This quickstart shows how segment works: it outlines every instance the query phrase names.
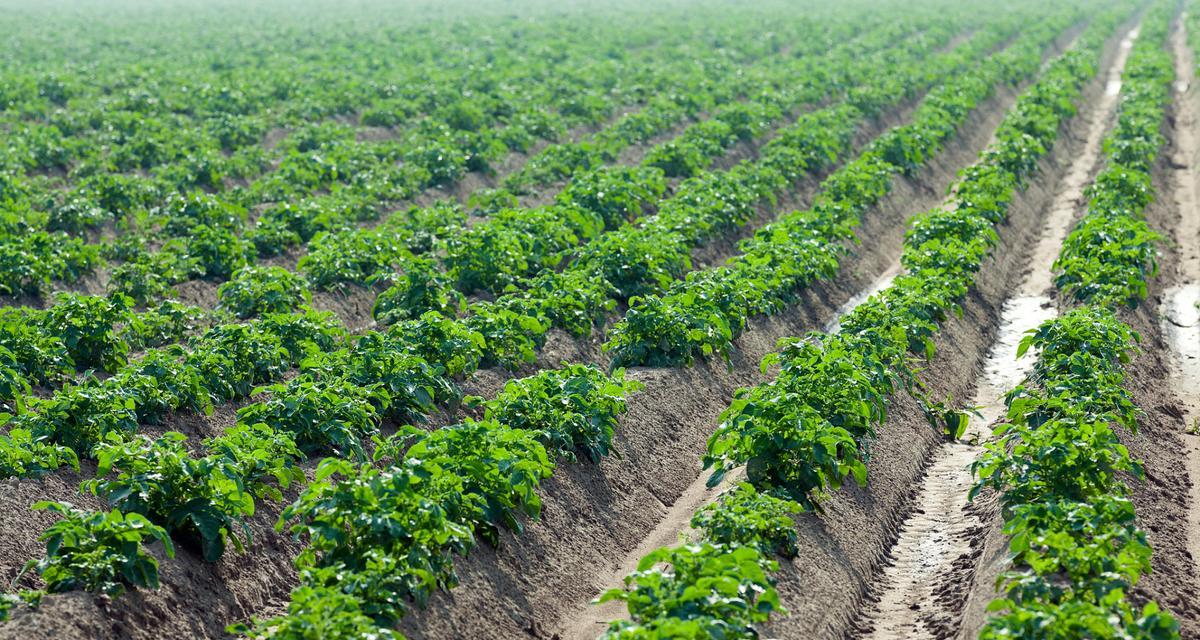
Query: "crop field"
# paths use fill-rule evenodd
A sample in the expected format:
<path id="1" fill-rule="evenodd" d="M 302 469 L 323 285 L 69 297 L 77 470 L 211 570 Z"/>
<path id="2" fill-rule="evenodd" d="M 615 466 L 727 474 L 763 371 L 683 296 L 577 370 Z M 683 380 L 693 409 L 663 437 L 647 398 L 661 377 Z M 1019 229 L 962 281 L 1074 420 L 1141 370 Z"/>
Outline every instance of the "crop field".
<path id="1" fill-rule="evenodd" d="M 1200 0 L 663 0 L 445 0 L 202 0 L 0 0 L 0 640 L 795 639 L 1158 640 L 1200 636 Z"/>

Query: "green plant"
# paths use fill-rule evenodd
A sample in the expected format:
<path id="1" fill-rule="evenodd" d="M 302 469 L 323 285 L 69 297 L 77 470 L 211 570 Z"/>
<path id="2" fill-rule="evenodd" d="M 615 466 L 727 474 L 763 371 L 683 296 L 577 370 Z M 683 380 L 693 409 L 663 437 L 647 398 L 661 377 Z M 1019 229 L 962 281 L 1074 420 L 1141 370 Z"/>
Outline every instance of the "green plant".
<path id="1" fill-rule="evenodd" d="M 394 271 L 398 265 L 405 264 L 411 255 L 407 249 L 392 241 L 385 231 L 364 229 L 341 232 L 322 233 L 313 238 L 309 246 L 309 253 L 301 258 L 297 268 L 315 288 L 325 290 L 336 289 L 348 284 L 365 285 L 374 276 Z"/>
<path id="2" fill-rule="evenodd" d="M 754 625 L 766 621 L 772 613 L 785 611 L 767 573 L 778 566 L 753 547 L 727 547 L 705 543 L 671 548 L 661 548 L 643 557 L 634 573 L 625 578 L 626 588 L 609 590 L 600 596 L 598 602 L 625 601 L 631 619 L 613 622 L 602 638 L 612 640 L 629 638 L 716 637 L 747 640 L 759 637 Z"/>
<path id="3" fill-rule="evenodd" d="M 552 370 L 544 370 L 533 376 L 509 381 L 495 399 L 486 404 L 486 418 L 512 428 L 534 432 L 550 453 L 575 462 L 577 449 L 581 451 L 593 462 L 599 462 L 601 458 L 613 452 L 613 436 L 618 417 L 625 412 L 627 396 L 641 389 L 643 385 L 635 380 L 626 380 L 623 369 L 608 375 L 593 367 L 575 364 Z"/>
<path id="4" fill-rule="evenodd" d="M 291 359 L 279 336 L 262 328 L 246 324 L 229 324 L 213 327 L 196 342 L 193 349 L 186 357 L 186 364 L 198 372 L 205 387 L 215 399 L 228 400 L 249 395 L 254 386 L 275 379 L 286 370 Z"/>
<path id="5" fill-rule="evenodd" d="M 379 627 L 375 619 L 364 613 L 362 600 L 354 594 L 348 594 L 335 587 L 302 585 L 292 591 L 286 615 L 258 621 L 252 625 L 242 624 L 232 625 L 227 629 L 228 633 L 272 640 L 397 640 L 398 634 L 388 629 Z"/>
<path id="6" fill-rule="evenodd" d="M 13 429 L 29 429 L 35 441 L 51 443 L 68 447 L 81 457 L 92 458 L 93 447 L 109 434 L 136 432 L 138 425 L 138 418 L 136 398 L 137 390 L 124 388 L 113 382 L 102 382 L 90 377 L 77 384 L 66 385 L 50 399 L 30 403 L 30 411 L 15 416 L 9 421 Z"/>
<path id="7" fill-rule="evenodd" d="M 599 215 L 608 229 L 614 229 L 639 217 L 653 206 L 666 190 L 663 172 L 655 167 L 602 167 L 576 175 L 557 197 L 558 202 L 565 205 L 573 205 L 593 212 Z"/>
<path id="8" fill-rule="evenodd" d="M 16 593 L 0 593 L 0 622 L 9 620 L 12 612 L 14 608 L 22 605 L 26 605 L 31 608 L 36 609 L 45 593 L 43 590 L 26 590 Z"/>
<path id="9" fill-rule="evenodd" d="M 10 430 L 5 434 L 0 434 L 0 478 L 17 478 L 34 477 L 63 466 L 69 466 L 78 471 L 79 467 L 78 458 L 74 451 L 69 448 L 35 439 L 29 430 L 16 428 Z"/>
<path id="10" fill-rule="evenodd" d="M 219 309 L 228 310 L 240 318 L 247 318 L 270 313 L 282 313 L 291 311 L 300 305 L 311 303 L 311 295 L 303 278 L 283 268 L 271 266 L 265 267 L 246 266 L 238 270 L 230 281 L 223 283 L 218 289 Z"/>
<path id="11" fill-rule="evenodd" d="M 80 367 L 98 367 L 113 373 L 126 363 L 130 348 L 128 341 L 122 335 L 121 327 L 133 318 L 129 312 L 132 301 L 118 294 L 106 297 L 67 293 L 56 295 L 54 305 L 47 309 L 41 321 L 46 331 L 60 338 L 75 364 Z"/>
<path id="12" fill-rule="evenodd" d="M 549 328 L 536 317 L 503 308 L 493 303 L 482 303 L 473 306 L 474 313 L 464 320 L 466 327 L 483 338 L 482 353 L 482 364 L 489 366 L 495 365 L 510 369 L 516 369 L 519 365 L 535 361 L 537 348 L 543 343 L 545 334 Z"/>
<path id="13" fill-rule="evenodd" d="M 291 364 L 297 365 L 306 357 L 314 353 L 333 351 L 345 342 L 347 331 L 337 316 L 331 311 L 318 311 L 308 306 L 301 306 L 298 310 L 285 313 L 267 313 L 254 326 L 278 339 Z"/>
<path id="14" fill-rule="evenodd" d="M 483 336 L 463 323 L 444 317 L 434 310 L 423 314 L 417 319 L 400 322 L 389 327 L 385 335 L 386 341 L 431 363 L 435 363 L 444 368 L 447 376 L 460 377 L 474 373 L 480 366 L 487 345 Z"/>
<path id="15" fill-rule="evenodd" d="M 153 524 L 142 515 L 114 510 L 107 512 L 90 512 L 77 509 L 68 503 L 41 501 L 33 505 L 33 510 L 50 510 L 62 516 L 38 538 L 46 545 L 46 557 L 27 563 L 25 570 L 35 569 L 45 582 L 46 592 L 59 593 L 75 590 L 84 590 L 114 596 L 121 594 L 128 588 L 158 589 L 159 585 L 158 561 L 142 549 L 145 542 L 156 541 L 162 544 L 168 557 L 174 557 L 174 549 L 165 530 Z"/>
<path id="16" fill-rule="evenodd" d="M 226 228 L 202 224 L 194 227 L 189 231 L 181 249 L 191 266 L 190 276 L 224 281 L 253 258 L 254 252 L 244 240 Z"/>
<path id="17" fill-rule="evenodd" d="M 519 534 L 524 528 L 518 514 L 533 518 L 540 516 L 541 500 L 536 492 L 541 480 L 552 474 L 553 466 L 535 433 L 508 428 L 491 420 L 476 421 L 468 419 L 462 423 L 427 433 L 405 429 L 378 448 L 376 458 L 390 457 L 396 460 L 421 460 L 433 462 L 447 472 L 461 478 L 464 494 L 479 496 L 481 509 L 473 522 L 479 535 L 495 546 L 499 541 L 499 528 L 503 526 Z"/>
<path id="18" fill-rule="evenodd" d="M 365 334 L 347 351 L 340 354 L 332 354 L 326 359 L 315 359 L 305 365 L 306 371 L 328 378 L 343 378 L 356 385 L 373 387 L 378 386 L 387 402 L 379 407 L 381 414 L 386 408 L 386 414 L 401 420 L 420 420 L 430 413 L 437 402 L 452 402 L 461 395 L 446 375 L 442 365 L 434 364 L 409 350 L 406 345 L 395 343 L 381 334 Z"/>
<path id="19" fill-rule="evenodd" d="M 9 307 L 0 310 L 0 348 L 4 349 L 4 359 L 9 367 L 32 382 L 46 386 L 56 385 L 74 373 L 75 364 L 66 345 L 61 337 L 42 328 L 44 314 L 35 311 Z"/>
<path id="20" fill-rule="evenodd" d="M 357 467 L 345 461 L 329 458 L 321 462 L 313 480 L 293 503 L 283 510 L 276 528 L 283 529 L 289 521 L 292 535 L 306 538 L 309 543 L 296 562 L 302 570 L 328 568 L 327 572 L 317 572 L 319 587 L 339 586 L 341 591 L 352 593 L 359 607 L 376 620 L 396 620 L 403 616 L 409 598 L 423 604 L 437 588 L 448 588 L 458 582 L 453 570 L 453 555 L 464 555 L 475 545 L 470 522 L 481 515 L 482 497 L 463 492 L 463 480 L 433 460 L 413 457 L 407 463 L 382 470 L 366 464 Z M 364 570 L 379 553 L 397 559 L 390 591 L 354 589 L 353 572 Z"/>
<path id="21" fill-rule="evenodd" d="M 257 389 L 254 394 L 268 393 L 268 397 L 263 401 L 245 406 L 237 411 L 239 425 L 262 425 L 289 434 L 301 452 L 307 455 L 327 452 L 341 456 L 352 455 L 361 461 L 367 458 L 362 443 L 364 436 L 374 434 L 377 428 L 377 410 L 386 410 L 390 398 L 376 385 L 360 385 L 343 379 L 331 378 L 314 380 L 305 376 L 300 376 L 285 383 Z"/>
<path id="22" fill-rule="evenodd" d="M 244 519 L 254 514 L 254 497 L 247 489 L 237 467 L 225 456 L 192 457 L 184 446 L 186 437 L 177 432 L 169 432 L 155 439 L 144 436 L 125 437 L 111 436 L 96 446 L 97 478 L 83 482 L 84 490 L 107 500 L 110 505 L 124 513 L 139 513 L 199 550 L 206 561 L 215 562 L 222 556 L 229 542 L 240 552 L 250 531 Z"/>
<path id="23" fill-rule="evenodd" d="M 46 291 L 53 280 L 75 282 L 84 275 L 91 272 L 100 264 L 99 249 L 94 245 L 86 244 L 81 238 L 73 238 L 61 232 L 33 231 L 19 234 L 5 234 L 0 237 L 0 294 L 11 295 L 37 295 Z"/>
<path id="24" fill-rule="evenodd" d="M 159 304 L 140 313 L 132 314 L 124 335 L 133 349 L 156 348 L 181 341 L 187 336 L 196 332 L 209 317 L 210 312 L 198 307 L 191 306 L 174 300 L 164 300 Z"/>
<path id="25" fill-rule="evenodd" d="M 792 516 L 804 511 L 801 505 L 793 501 L 756 490 L 751 483 L 741 483 L 736 487 L 726 492 L 715 502 L 697 511 L 691 519 L 690 525 L 703 533 L 704 539 L 715 544 L 731 547 L 740 546 L 751 546 L 757 549 L 766 557 L 776 553 L 789 559 L 798 556 L 798 536 Z"/>
<path id="26" fill-rule="evenodd" d="M 186 364 L 183 358 L 183 349 L 176 344 L 162 349 L 156 349 L 146 352 L 141 359 L 131 363 L 106 383 L 127 392 L 134 402 L 139 421 L 155 422 L 170 410 L 190 409 L 207 414 L 212 413 L 212 397 L 197 369 Z"/>
<path id="27" fill-rule="evenodd" d="M 140 304 L 145 304 L 169 294 L 172 285 L 187 280 L 192 269 L 192 263 L 180 252 L 173 249 L 166 249 L 155 253 L 138 256 L 131 260 L 113 267 L 108 285 L 109 292 L 127 296 Z"/>
<path id="28" fill-rule="evenodd" d="M 405 265 L 404 271 L 386 279 L 392 284 L 377 296 L 372 311 L 374 319 L 383 324 L 390 325 L 402 320 L 416 319 L 427 312 L 433 311 L 446 316 L 453 317 L 465 309 L 466 304 L 465 297 L 453 288 L 451 279 L 437 268 L 431 260 L 415 259 Z"/>
<path id="29" fill-rule="evenodd" d="M 580 242 L 596 236 L 603 225 L 600 215 L 574 206 L 554 205 L 543 209 L 511 209 L 498 212 L 482 223 L 446 238 L 444 262 L 449 275 L 456 280 L 458 289 L 467 293 L 478 291 L 500 292 L 523 277 L 528 277 L 559 265 L 566 251 Z"/>
<path id="30" fill-rule="evenodd" d="M 260 423 L 251 425 L 238 424 L 225 430 L 221 436 L 206 440 L 204 446 L 212 455 L 226 458 L 245 487 L 257 497 L 282 500 L 282 490 L 294 484 L 299 485 L 305 481 L 303 470 L 298 463 L 305 458 L 291 435 Z M 274 480 L 275 484 L 270 484 L 268 480 Z"/>

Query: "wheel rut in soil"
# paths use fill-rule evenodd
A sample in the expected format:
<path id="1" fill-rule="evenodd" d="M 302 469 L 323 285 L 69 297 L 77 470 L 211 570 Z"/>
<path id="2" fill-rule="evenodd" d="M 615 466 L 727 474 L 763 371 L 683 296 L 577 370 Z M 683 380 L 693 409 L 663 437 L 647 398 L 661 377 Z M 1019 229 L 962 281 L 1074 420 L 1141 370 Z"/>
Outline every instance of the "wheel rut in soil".
<path id="1" fill-rule="evenodd" d="M 1200 187 L 1200 140 L 1196 129 L 1200 124 L 1199 94 L 1195 82 L 1195 59 L 1187 44 L 1187 34 L 1181 18 L 1171 36 L 1176 75 L 1175 98 L 1174 147 L 1170 161 L 1173 204 L 1179 215 L 1171 239 L 1179 253 L 1178 278 L 1164 293 L 1160 327 L 1172 352 L 1171 382 L 1182 408 L 1183 419 L 1188 433 L 1188 469 L 1191 480 L 1190 498 L 1191 506 L 1188 516 L 1188 550 L 1194 559 L 1200 559 L 1200 437 L 1200 374 L 1200 203 L 1197 198 Z"/>

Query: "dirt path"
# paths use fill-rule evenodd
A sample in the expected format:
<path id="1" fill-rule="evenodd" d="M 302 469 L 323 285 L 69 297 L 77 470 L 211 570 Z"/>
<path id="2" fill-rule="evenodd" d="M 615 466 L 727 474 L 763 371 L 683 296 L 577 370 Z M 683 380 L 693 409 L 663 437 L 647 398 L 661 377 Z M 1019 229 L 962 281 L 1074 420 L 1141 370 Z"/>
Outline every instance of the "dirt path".
<path id="1" fill-rule="evenodd" d="M 981 444 L 991 432 L 984 428 L 1004 416 L 1003 395 L 1026 376 L 1036 357 L 1031 352 L 1018 360 L 1015 353 L 1024 332 L 1055 316 L 1055 304 L 1049 296 L 1052 285 L 1052 265 L 1083 201 L 1083 191 L 1102 159 L 1102 141 L 1116 114 L 1121 73 L 1138 30 L 1134 28 L 1127 34 L 1107 71 L 1105 90 L 1100 100 L 1089 105 L 1086 145 L 1073 160 L 1065 178 L 1061 182 L 1019 288 L 1003 305 L 998 334 L 989 351 L 972 403 L 982 416 L 972 419 L 962 440 L 940 446 L 929 463 L 915 502 L 877 584 L 877 598 L 863 613 L 862 627 L 870 630 L 865 637 L 878 639 L 941 638 L 947 628 L 956 629 L 963 613 L 960 601 L 939 597 L 948 585 L 970 580 L 974 576 L 973 559 L 978 556 L 978 535 L 988 524 L 980 513 L 970 509 L 967 492 L 973 480 L 969 465 L 983 452 Z"/>
<path id="2" fill-rule="evenodd" d="M 1179 253 L 1178 281 L 1164 293 L 1161 328 L 1170 345 L 1173 357 L 1172 383 L 1183 408 L 1185 423 L 1193 434 L 1200 425 L 1200 301 L 1200 208 L 1198 204 L 1200 142 L 1196 129 L 1200 124 L 1195 83 L 1194 58 L 1187 45 L 1187 36 L 1182 18 L 1172 36 L 1171 43 L 1174 55 L 1176 76 L 1174 153 L 1170 163 L 1173 204 L 1179 215 L 1172 239 Z M 1193 558 L 1200 558 L 1200 483 L 1200 440 L 1194 437 L 1189 439 L 1189 471 L 1192 481 L 1190 494 L 1191 504 L 1188 519 L 1188 548 Z"/>

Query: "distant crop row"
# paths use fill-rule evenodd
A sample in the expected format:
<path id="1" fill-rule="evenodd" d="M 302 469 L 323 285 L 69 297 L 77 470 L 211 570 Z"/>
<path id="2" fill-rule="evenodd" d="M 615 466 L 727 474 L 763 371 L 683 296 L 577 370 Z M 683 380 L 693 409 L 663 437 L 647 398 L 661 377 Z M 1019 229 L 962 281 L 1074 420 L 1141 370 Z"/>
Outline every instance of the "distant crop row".
<path id="1" fill-rule="evenodd" d="M 577 177 L 560 195 L 560 204 L 541 209 L 505 209 L 469 229 L 461 228 L 461 211 L 449 206 L 405 212 L 410 227 L 390 223 L 376 229 L 355 230 L 318 237 L 300 265 L 306 279 L 278 268 L 241 268 L 219 289 L 220 306 L 243 318 L 262 311 L 291 311 L 306 302 L 311 284 L 330 285 L 345 281 L 370 282 L 380 278 L 393 284 L 376 299 L 375 316 L 384 323 L 401 323 L 396 332 L 420 330 L 420 318 L 430 311 L 440 313 L 462 333 L 476 333 L 483 339 L 470 342 L 480 353 L 471 359 L 510 367 L 531 360 L 552 325 L 585 335 L 626 292 L 651 291 L 687 266 L 689 248 L 750 217 L 753 206 L 797 179 L 830 163 L 828 156 L 845 147 L 859 111 L 833 108 L 804 116 L 765 146 L 757 163 L 746 162 L 729 172 L 706 172 L 681 184 L 669 200 L 658 201 L 664 187 L 658 168 L 605 168 Z M 195 233 L 198 220 L 235 220 L 239 218 L 205 195 L 185 201 L 178 229 L 197 243 L 207 236 Z M 872 68 L 855 95 L 876 95 L 896 83 L 901 69 L 914 74 L 922 65 L 904 58 L 899 65 Z M 41 312 L 24 312 L 23 321 L 41 329 L 0 343 L 15 355 L 28 352 L 30 340 L 51 345 L 63 335 L 40 320 Z M 77 319 L 98 331 L 119 332 L 127 317 L 89 313 Z M 466 305 L 462 294 L 481 288 L 505 293 L 495 300 Z M 46 381 L 40 364 L 17 357 L 14 371 Z M 653 206 L 658 212 L 639 226 L 626 225 L 604 234 Z M 104 362 L 78 364 L 116 371 L 123 361 L 114 357 Z M 743 136 L 763 135 L 763 124 L 748 121 Z M 553 269 L 571 251 L 579 254 L 562 273 Z M 921 54 L 938 42 L 922 39 L 910 44 Z M 978 45 L 951 58 L 946 72 L 972 51 L 982 50 Z M 158 264 L 148 272 L 167 279 L 173 270 Z M 850 48 L 830 61 L 830 69 L 859 50 Z M 139 295 L 152 299 L 162 293 L 153 287 L 136 289 Z M 82 298 L 90 307 L 108 309 L 115 303 Z M 833 139 L 830 128 L 837 125 L 843 132 Z M 445 237 L 433 249 L 429 238 Z M 821 72 L 813 70 L 811 81 L 818 81 Z M 580 249 L 577 243 L 595 239 Z M 229 254 L 217 248 L 213 256 Z"/>
<path id="2" fill-rule="evenodd" d="M 562 33 L 523 33 L 502 58 L 484 62 L 471 58 L 487 54 L 469 48 L 466 56 L 437 52 L 415 68 L 397 67 L 394 85 L 383 71 L 356 69 L 358 86 L 340 94 L 321 84 L 289 86 L 290 68 L 265 82 L 224 88 L 226 99 L 211 100 L 206 91 L 139 97 L 141 77 L 108 79 L 110 95 L 92 96 L 85 78 L 9 78 L 7 99 L 10 145 L 0 160 L 0 202 L 6 202 L 0 257 L 0 292 L 37 293 L 53 279 L 72 281 L 96 267 L 97 248 L 80 243 L 89 230 L 115 224 L 122 236 L 102 252 L 123 264 L 114 275 L 114 290 L 134 295 L 130 288 L 156 286 L 159 294 L 173 279 L 227 276 L 239 261 L 280 253 L 322 231 L 331 231 L 384 215 L 386 203 L 405 200 L 427 188 L 455 181 L 468 171 L 491 172 L 508 151 L 527 151 L 536 140 L 559 140 L 572 128 L 603 123 L 623 107 L 636 109 L 608 130 L 631 145 L 668 124 L 637 125 L 655 93 L 677 97 L 673 118 L 693 117 L 772 81 L 791 58 L 779 53 L 788 43 L 797 42 L 795 53 L 853 36 L 861 27 L 852 23 L 793 23 L 794 30 L 762 41 L 742 33 L 758 31 L 756 22 L 731 23 L 716 37 L 738 45 L 694 51 L 694 44 L 670 38 L 618 55 L 595 55 L 595 49 L 647 38 L 647 31 L 625 29 L 622 39 L 587 39 L 553 60 L 537 59 L 538 51 Z M 216 218 L 188 209 L 187 200 L 204 193 L 218 211 Z M 148 251 L 141 237 L 150 233 L 175 241 L 166 252 Z M 189 259 L 214 251 L 215 244 L 233 252 L 206 266 L 189 264 Z M 357 141 L 362 126 L 389 126 L 385 139 Z M 290 133 L 276 148 L 268 150 L 259 141 L 277 129 Z M 267 206 L 263 216 L 247 228 L 246 209 Z M 377 111 L 354 104 L 384 97 Z M 230 126 L 241 132 L 231 142 L 220 132 Z M 349 100 L 348 104 L 315 107 L 320 100 Z M 425 66 L 449 63 L 451 71 L 430 72 Z M 289 106 L 317 108 L 317 113 L 292 112 Z M 395 122 L 379 122 L 374 113 L 389 113 Z M 163 78 L 176 75 L 179 69 L 158 69 Z M 385 97 L 402 92 L 412 104 Z M 359 128 L 332 119 L 358 119 Z M 52 82 L 64 85 L 58 92 L 42 86 Z M 667 117 L 651 108 L 652 121 Z"/>

